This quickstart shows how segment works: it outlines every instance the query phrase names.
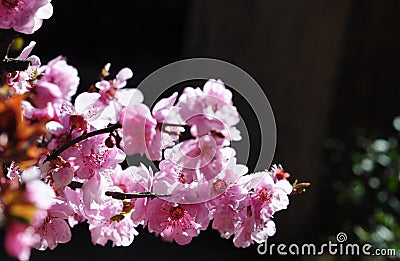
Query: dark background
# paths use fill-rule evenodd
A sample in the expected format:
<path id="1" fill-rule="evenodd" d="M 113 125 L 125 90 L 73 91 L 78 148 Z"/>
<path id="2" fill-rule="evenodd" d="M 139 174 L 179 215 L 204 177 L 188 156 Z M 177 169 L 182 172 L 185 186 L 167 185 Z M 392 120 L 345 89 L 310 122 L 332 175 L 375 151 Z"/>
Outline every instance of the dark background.
<path id="1" fill-rule="evenodd" d="M 134 70 L 134 77 L 128 84 L 133 87 L 155 70 L 165 65 L 185 58 L 202 57 L 216 58 L 235 64 L 250 74 L 263 88 L 274 110 L 278 137 L 274 162 L 283 164 L 293 178 L 313 183 L 307 193 L 292 197 L 289 209 L 276 214 L 277 233 L 269 242 L 274 243 L 306 242 L 310 243 L 325 242 L 340 231 L 346 219 L 363 219 L 357 215 L 358 209 L 344 209 L 335 202 L 335 193 L 331 185 L 334 179 L 351 175 L 351 165 L 347 157 L 354 148 L 355 130 L 362 129 L 382 137 L 393 134 L 392 120 L 400 111 L 400 2 L 396 0 L 339 0 L 335 1 L 325 0 L 236 1 L 222 0 L 211 1 L 189 0 L 163 1 L 129 1 L 103 2 L 97 1 L 53 0 L 54 14 L 34 35 L 24 36 L 26 41 L 35 40 L 37 44 L 33 51 L 45 63 L 59 55 L 67 57 L 69 63 L 78 69 L 81 80 L 80 91 L 95 83 L 101 67 L 110 61 L 112 75 L 125 66 Z M 264 260 L 277 258 L 257 255 L 255 244 L 247 249 L 236 249 L 231 240 L 221 239 L 216 231 L 204 231 L 187 246 L 166 243 L 143 230 L 129 248 L 93 247 L 86 225 L 82 224 L 72 230 L 73 238 L 70 243 L 58 246 L 54 251 L 33 251 L 31 260 L 152 260 L 156 259 L 181 260 Z M 335 156 L 328 152 L 332 142 L 341 147 L 343 154 Z M 8 260 L 1 250 L 0 260 Z"/>

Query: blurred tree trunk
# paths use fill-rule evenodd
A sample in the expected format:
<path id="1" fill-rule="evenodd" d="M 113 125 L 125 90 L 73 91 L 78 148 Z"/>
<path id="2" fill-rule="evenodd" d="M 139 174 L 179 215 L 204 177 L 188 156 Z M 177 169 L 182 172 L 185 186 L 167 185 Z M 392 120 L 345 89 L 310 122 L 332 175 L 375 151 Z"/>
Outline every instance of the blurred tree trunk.
<path id="1" fill-rule="evenodd" d="M 218 0 L 216 1 L 193 1 L 188 14 L 189 21 L 186 33 L 184 57 L 207 57 L 220 59 L 238 66 L 248 72 L 264 89 L 273 109 L 277 126 L 277 147 L 274 162 L 283 164 L 286 170 L 292 173 L 292 177 L 301 181 L 309 181 L 313 184 L 306 194 L 293 197 L 289 209 L 283 213 L 278 213 L 276 219 L 278 232 L 274 239 L 282 241 L 312 238 L 316 223 L 322 217 L 315 208 L 318 197 L 321 197 L 318 184 L 325 181 L 319 179 L 321 164 L 322 143 L 325 137 L 333 103 L 333 91 L 337 74 L 337 67 L 342 55 L 342 46 L 348 14 L 349 1 L 344 0 L 334 1 L 314 1 L 310 0 L 298 1 L 291 0 L 273 1 L 240 1 Z"/>

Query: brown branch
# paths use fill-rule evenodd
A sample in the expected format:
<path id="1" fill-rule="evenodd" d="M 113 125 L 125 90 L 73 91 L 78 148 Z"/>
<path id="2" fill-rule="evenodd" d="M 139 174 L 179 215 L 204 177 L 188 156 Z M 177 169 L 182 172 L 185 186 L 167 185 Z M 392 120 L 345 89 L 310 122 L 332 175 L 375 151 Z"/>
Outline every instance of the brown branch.
<path id="1" fill-rule="evenodd" d="M 168 197 L 172 195 L 168 194 L 154 194 L 150 192 L 132 193 L 128 193 L 114 192 L 109 191 L 105 192 L 106 197 L 107 196 L 113 197 L 112 198 L 121 200 L 139 198 L 155 198 Z"/>
<path id="2" fill-rule="evenodd" d="M 75 181 L 71 181 L 70 185 L 69 183 L 68 186 L 69 187 L 74 190 L 78 188 L 82 188 L 83 184 L 83 183 Z"/>
<path id="3" fill-rule="evenodd" d="M 142 198 L 155 198 L 168 197 L 172 195 L 168 194 L 155 194 L 150 192 L 130 193 L 124 193 L 118 192 L 106 191 L 104 195 L 109 196 L 115 199 L 123 200 L 127 199 Z M 67 186 L 74 190 L 78 188 L 82 188 L 83 184 L 83 183 L 75 181 L 73 181 Z"/>
<path id="4" fill-rule="evenodd" d="M 119 128 L 122 128 L 122 126 L 119 122 L 115 124 L 110 126 L 103 129 L 97 130 L 87 133 L 85 133 L 78 137 L 66 143 L 58 149 L 54 151 L 49 155 L 47 157 L 45 161 L 45 162 L 48 161 L 56 159 L 61 153 L 70 147 L 82 141 L 94 136 L 106 133 L 109 133 Z"/>

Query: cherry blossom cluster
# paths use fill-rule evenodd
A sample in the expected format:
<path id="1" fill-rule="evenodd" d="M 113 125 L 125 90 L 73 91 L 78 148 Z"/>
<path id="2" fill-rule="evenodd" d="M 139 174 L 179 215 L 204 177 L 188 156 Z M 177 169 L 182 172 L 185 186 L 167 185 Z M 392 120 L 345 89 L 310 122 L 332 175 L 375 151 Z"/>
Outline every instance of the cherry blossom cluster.
<path id="1" fill-rule="evenodd" d="M 0 0 L 0 28 L 7 29 L 12 29 L 18 32 L 26 34 L 31 34 L 38 30 L 42 25 L 44 19 L 48 19 L 52 16 L 53 12 L 53 7 L 50 0 Z"/>
<path id="2" fill-rule="evenodd" d="M 201 87 L 187 87 L 159 100 L 151 108 L 144 103 L 144 94 L 138 89 L 126 85 L 133 76 L 131 68 L 123 68 L 115 75 L 110 74 L 110 63 L 102 68 L 98 81 L 82 92 L 77 92 L 80 82 L 78 70 L 67 62 L 66 57 L 58 56 L 43 66 L 39 57 L 30 54 L 36 43 L 31 41 L 14 61 L 28 63 L 24 69 L 2 70 L 0 96 L 0 226 L 5 231 L 4 246 L 9 255 L 23 261 L 29 260 L 32 249 L 43 250 L 56 248 L 58 244 L 70 242 L 72 235 L 71 229 L 79 223 L 87 223 L 93 244 L 119 246 L 129 246 L 138 235 L 137 227 L 141 226 L 167 241 L 185 245 L 209 227 L 218 231 L 223 238 L 231 239 L 236 247 L 247 247 L 254 243 L 261 243 L 277 232 L 273 218 L 275 213 L 288 207 L 290 195 L 302 188 L 287 181 L 290 176 L 279 164 L 255 173 L 248 173 L 248 167 L 237 162 L 236 152 L 230 145 L 242 139 L 237 126 L 241 118 L 232 100 L 232 93 L 220 79 L 210 79 Z M 33 33 L 52 12 L 50 1 L 4 0 L 0 2 L 0 28 L 15 30 L 24 33 Z M 127 164 L 128 156 L 142 156 L 155 163 L 157 167 Z"/>

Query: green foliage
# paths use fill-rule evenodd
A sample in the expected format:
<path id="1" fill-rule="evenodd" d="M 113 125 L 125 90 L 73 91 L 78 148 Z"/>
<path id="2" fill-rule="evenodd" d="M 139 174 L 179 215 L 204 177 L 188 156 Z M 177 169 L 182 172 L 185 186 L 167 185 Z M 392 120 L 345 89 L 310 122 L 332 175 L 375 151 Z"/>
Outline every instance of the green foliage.
<path id="1" fill-rule="evenodd" d="M 340 204 L 346 204 L 365 215 L 363 219 L 353 220 L 349 217 L 348 233 L 353 233 L 360 242 L 370 244 L 377 248 L 388 248 L 395 249 L 400 252 L 400 151 L 399 145 L 400 129 L 400 116 L 393 120 L 393 125 L 397 133 L 394 137 L 382 138 L 359 137 L 357 143 L 357 149 L 351 154 L 352 164 L 352 171 L 353 175 L 349 181 L 338 189 L 337 202 Z"/>

